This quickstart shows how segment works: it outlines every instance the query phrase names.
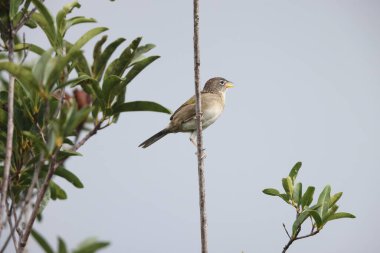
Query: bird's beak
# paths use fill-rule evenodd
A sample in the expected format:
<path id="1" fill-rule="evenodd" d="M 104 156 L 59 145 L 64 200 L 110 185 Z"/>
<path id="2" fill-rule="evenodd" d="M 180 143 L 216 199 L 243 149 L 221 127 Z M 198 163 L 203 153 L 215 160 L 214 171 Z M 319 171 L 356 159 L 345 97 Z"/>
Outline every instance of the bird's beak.
<path id="1" fill-rule="evenodd" d="M 227 82 L 226 87 L 227 88 L 233 88 L 234 86 L 232 82 Z"/>

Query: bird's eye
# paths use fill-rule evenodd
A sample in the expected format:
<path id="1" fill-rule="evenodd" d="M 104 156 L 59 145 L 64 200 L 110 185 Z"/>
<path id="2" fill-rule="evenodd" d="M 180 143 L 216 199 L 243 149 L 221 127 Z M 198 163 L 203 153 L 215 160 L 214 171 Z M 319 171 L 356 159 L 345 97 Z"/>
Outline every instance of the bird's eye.
<path id="1" fill-rule="evenodd" d="M 227 82 L 225 80 L 221 80 L 219 83 L 221 85 L 223 85 Z"/>

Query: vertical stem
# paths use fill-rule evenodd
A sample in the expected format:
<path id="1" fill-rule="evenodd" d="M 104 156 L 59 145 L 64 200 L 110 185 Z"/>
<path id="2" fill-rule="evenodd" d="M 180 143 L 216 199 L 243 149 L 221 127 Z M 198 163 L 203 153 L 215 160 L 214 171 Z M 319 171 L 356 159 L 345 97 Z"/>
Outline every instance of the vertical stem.
<path id="1" fill-rule="evenodd" d="M 208 253 L 207 228 L 206 200 L 205 191 L 204 161 L 204 155 L 205 157 L 203 146 L 202 128 L 201 115 L 201 97 L 199 85 L 200 81 L 200 61 L 199 38 L 199 0 L 194 0 L 193 3 L 194 35 L 194 65 L 195 85 L 196 107 L 196 113 L 197 135 L 197 152 L 198 166 L 199 188 L 199 196 L 200 214 L 201 236 L 201 243 L 202 253 Z"/>
<path id="2" fill-rule="evenodd" d="M 7 193 L 9 185 L 9 179 L 11 163 L 12 153 L 13 138 L 14 126 L 13 118 L 14 110 L 14 89 L 15 79 L 13 75 L 9 73 L 8 92 L 8 109 L 7 130 L 6 151 L 5 155 L 4 170 L 3 174 L 1 194 L 0 207 L 0 234 L 3 228 L 2 223 L 3 225 L 3 215 L 6 211 L 6 203 Z M 9 38 L 7 42 L 8 56 L 9 63 L 14 61 L 14 35 L 12 23 L 13 22 L 9 21 L 8 30 L 9 28 Z"/>
<path id="3" fill-rule="evenodd" d="M 59 151 L 58 147 L 52 156 L 49 167 L 48 172 L 40 189 L 37 195 L 36 201 L 33 208 L 30 218 L 29 218 L 24 231 L 19 241 L 18 250 L 19 253 L 23 253 L 27 242 L 33 227 L 34 223 L 39 211 L 42 201 L 49 186 L 49 184 L 58 166 L 56 163 L 57 156 Z"/>

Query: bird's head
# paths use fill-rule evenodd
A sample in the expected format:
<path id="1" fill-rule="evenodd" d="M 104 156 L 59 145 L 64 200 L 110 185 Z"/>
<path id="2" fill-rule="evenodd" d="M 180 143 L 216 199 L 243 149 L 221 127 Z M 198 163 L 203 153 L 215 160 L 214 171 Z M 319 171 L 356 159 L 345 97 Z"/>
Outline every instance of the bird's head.
<path id="1" fill-rule="evenodd" d="M 203 92 L 215 93 L 219 93 L 219 92 L 223 93 L 225 92 L 227 88 L 231 88 L 234 87 L 232 83 L 232 82 L 229 81 L 221 77 L 215 77 L 210 79 L 206 82 L 206 83 L 203 89 Z"/>

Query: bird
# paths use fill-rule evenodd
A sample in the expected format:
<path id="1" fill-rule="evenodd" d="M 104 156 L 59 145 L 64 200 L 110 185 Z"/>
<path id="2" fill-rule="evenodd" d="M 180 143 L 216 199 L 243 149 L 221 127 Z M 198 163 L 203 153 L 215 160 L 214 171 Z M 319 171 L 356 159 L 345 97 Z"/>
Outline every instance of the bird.
<path id="1" fill-rule="evenodd" d="M 215 122 L 224 110 L 226 89 L 234 87 L 233 83 L 221 77 L 215 77 L 210 79 L 206 82 L 202 91 L 201 92 L 201 114 L 202 128 L 205 129 Z M 196 147 L 197 126 L 196 121 L 196 99 L 194 95 L 178 108 L 171 116 L 168 126 L 157 133 L 140 144 L 139 147 L 146 148 L 170 133 L 187 132 L 191 133 L 190 140 Z"/>

